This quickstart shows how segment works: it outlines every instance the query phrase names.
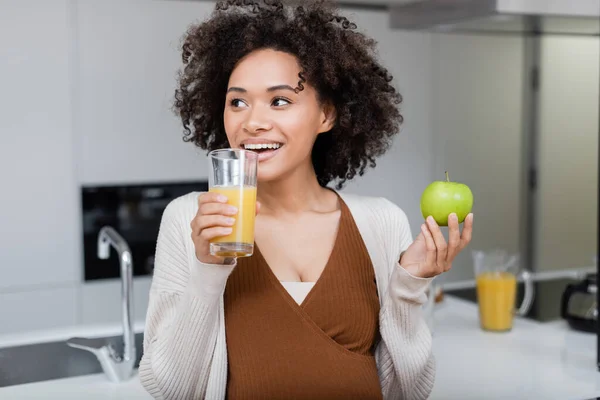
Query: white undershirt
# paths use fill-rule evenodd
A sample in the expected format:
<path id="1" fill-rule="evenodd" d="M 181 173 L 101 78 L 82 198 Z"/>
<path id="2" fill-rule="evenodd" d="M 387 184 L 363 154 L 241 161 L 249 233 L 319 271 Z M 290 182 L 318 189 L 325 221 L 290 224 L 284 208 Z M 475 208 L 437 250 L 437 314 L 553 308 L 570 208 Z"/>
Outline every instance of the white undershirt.
<path id="1" fill-rule="evenodd" d="M 293 299 L 300 305 L 304 300 L 315 284 L 315 282 L 287 282 L 281 281 L 281 283 L 288 292 Z"/>

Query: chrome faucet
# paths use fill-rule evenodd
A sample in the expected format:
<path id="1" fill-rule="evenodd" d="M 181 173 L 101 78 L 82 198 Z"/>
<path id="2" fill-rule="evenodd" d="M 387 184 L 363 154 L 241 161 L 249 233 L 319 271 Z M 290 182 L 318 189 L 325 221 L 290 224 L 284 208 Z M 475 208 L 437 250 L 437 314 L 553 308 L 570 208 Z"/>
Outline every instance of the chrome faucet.
<path id="1" fill-rule="evenodd" d="M 111 245 L 115 248 L 119 256 L 121 275 L 122 320 L 123 326 L 123 354 L 119 355 L 111 344 L 104 339 L 72 338 L 66 342 L 71 347 L 89 351 L 97 356 L 103 370 L 109 379 L 114 382 L 119 382 L 129 379 L 132 375 L 136 358 L 136 350 L 132 319 L 132 274 L 133 266 L 131 252 L 127 243 L 112 227 L 105 226 L 101 229 L 98 236 L 97 254 L 100 259 L 109 259 Z"/>

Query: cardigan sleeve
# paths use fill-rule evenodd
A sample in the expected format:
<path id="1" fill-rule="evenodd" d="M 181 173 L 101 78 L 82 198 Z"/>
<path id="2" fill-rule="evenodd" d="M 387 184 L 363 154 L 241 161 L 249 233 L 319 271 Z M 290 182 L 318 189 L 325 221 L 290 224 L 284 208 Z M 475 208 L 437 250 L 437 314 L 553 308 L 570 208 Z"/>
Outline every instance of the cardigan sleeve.
<path id="1" fill-rule="evenodd" d="M 226 282 L 235 265 L 208 265 L 198 261 L 193 250 L 190 223 L 197 209 L 196 196 L 188 195 L 172 201 L 166 208 L 162 218 L 157 242 L 153 280 L 150 291 L 144 338 L 144 348 L 139 370 L 140 380 L 143 386 L 154 398 L 165 399 L 204 398 L 213 354 L 217 338 L 219 321 L 219 304 L 225 288 Z"/>
<path id="2" fill-rule="evenodd" d="M 393 204 L 389 213 L 386 239 L 392 241 L 390 251 L 393 258 L 389 260 L 392 268 L 388 289 L 383 300 L 380 322 L 381 334 L 387 351 L 381 352 L 388 359 L 380 360 L 380 374 L 384 398 L 408 400 L 426 399 L 432 391 L 435 377 L 435 362 L 432 350 L 432 339 L 431 334 L 422 314 L 421 307 L 426 300 L 426 290 L 430 285 L 432 278 L 422 278 L 411 275 L 398 263 L 401 253 L 405 251 L 413 241 L 409 222 L 404 212 Z"/>

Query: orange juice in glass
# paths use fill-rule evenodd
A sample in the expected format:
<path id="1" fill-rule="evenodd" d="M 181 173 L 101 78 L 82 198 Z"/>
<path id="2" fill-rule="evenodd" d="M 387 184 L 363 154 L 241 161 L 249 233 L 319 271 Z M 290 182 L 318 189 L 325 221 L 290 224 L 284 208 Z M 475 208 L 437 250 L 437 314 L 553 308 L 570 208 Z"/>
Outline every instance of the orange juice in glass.
<path id="1" fill-rule="evenodd" d="M 486 330 L 497 331 L 507 331 L 512 329 L 513 313 L 515 307 L 517 283 L 515 274 L 507 272 L 484 272 L 476 277 L 477 295 L 480 313 L 480 323 L 482 328 Z"/>
<path id="2" fill-rule="evenodd" d="M 473 257 L 475 270 L 477 297 L 480 325 L 483 330 L 498 332 L 503 332 L 512 330 L 514 315 L 525 316 L 529 310 L 533 300 L 534 292 L 534 286 L 530 274 L 525 270 L 520 270 L 518 264 L 518 255 L 510 255 L 503 251 L 496 250 L 491 252 L 473 251 Z M 517 282 L 521 278 L 525 284 L 525 293 L 522 304 L 517 311 L 515 307 L 517 290 Z"/>
<path id="3" fill-rule="evenodd" d="M 210 173 L 209 177 L 209 192 L 215 192 L 226 196 L 229 204 L 235 206 L 239 212 L 234 216 L 235 220 L 232 232 L 228 235 L 211 239 L 210 248 L 211 255 L 223 257 L 244 257 L 253 255 L 254 241 L 254 228 L 256 211 L 257 175 L 257 154 L 253 152 L 239 149 L 222 149 L 209 152 Z"/>

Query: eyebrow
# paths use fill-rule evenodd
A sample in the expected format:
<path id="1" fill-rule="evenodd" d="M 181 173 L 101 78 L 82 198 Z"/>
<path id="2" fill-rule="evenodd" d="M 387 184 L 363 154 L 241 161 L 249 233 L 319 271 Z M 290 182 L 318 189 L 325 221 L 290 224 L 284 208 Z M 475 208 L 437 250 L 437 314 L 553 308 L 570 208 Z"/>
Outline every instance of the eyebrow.
<path id="1" fill-rule="evenodd" d="M 272 92 L 280 90 L 287 90 L 295 92 L 294 88 L 288 85 L 284 84 L 280 85 L 278 85 L 267 88 L 267 92 Z M 227 91 L 228 94 L 230 92 L 247 93 L 247 90 L 243 88 L 237 87 L 230 87 Z"/>

